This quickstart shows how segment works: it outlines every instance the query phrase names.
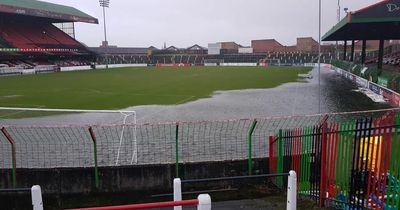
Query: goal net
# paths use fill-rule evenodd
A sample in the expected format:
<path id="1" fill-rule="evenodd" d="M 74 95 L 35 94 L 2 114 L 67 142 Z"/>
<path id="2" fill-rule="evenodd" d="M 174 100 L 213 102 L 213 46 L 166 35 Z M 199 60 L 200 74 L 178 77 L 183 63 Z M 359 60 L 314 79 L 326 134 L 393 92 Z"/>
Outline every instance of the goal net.
<path id="1" fill-rule="evenodd" d="M 127 110 L 83 110 L 59 109 L 15 108 L 0 107 L 0 168 L 9 168 L 16 164 L 21 168 L 75 167 L 110 166 L 133 165 L 137 163 L 137 153 L 136 112 Z"/>

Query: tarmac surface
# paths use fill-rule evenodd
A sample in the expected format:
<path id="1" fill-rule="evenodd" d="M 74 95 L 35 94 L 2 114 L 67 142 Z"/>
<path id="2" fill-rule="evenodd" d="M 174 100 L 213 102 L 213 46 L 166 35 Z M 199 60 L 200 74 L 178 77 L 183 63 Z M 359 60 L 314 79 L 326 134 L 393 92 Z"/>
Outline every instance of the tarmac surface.
<path id="1" fill-rule="evenodd" d="M 258 199 L 252 199 L 238 200 L 230 201 L 212 202 L 212 210 L 286 210 L 286 198 L 281 196 L 274 196 L 270 197 Z M 307 200 L 298 200 L 298 210 L 303 210 L 321 209 L 314 202 Z M 182 210 L 196 210 L 196 207 L 183 207 Z M 164 210 L 168 208 L 166 208 L 162 208 L 156 210 Z M 174 208 L 169 208 L 171 210 Z"/>

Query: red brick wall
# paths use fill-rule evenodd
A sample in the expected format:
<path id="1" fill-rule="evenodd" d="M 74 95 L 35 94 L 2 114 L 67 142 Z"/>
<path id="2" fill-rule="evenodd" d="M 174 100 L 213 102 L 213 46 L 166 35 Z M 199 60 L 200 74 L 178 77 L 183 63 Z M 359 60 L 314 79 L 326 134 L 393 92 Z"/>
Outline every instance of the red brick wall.
<path id="1" fill-rule="evenodd" d="M 314 39 L 310 37 L 305 37 L 307 38 L 297 38 L 297 50 L 301 52 L 314 52 L 318 50 L 318 42 L 314 40 Z"/>
<path id="2" fill-rule="evenodd" d="M 273 52 L 281 50 L 283 46 L 278 42 L 274 39 L 271 39 L 267 40 L 252 40 L 252 46 L 254 53 L 260 53 Z"/>

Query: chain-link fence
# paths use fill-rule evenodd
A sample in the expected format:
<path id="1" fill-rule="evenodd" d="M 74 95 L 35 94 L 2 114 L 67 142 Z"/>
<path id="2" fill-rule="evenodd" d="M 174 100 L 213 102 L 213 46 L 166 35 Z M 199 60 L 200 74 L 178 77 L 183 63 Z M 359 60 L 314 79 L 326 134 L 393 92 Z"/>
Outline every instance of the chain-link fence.
<path id="1" fill-rule="evenodd" d="M 0 137 L 0 168 L 51 168 L 74 167 L 119 166 L 136 165 L 161 164 L 233 160 L 238 160 L 269 157 L 269 145 L 268 138 L 278 130 L 283 128 L 287 129 L 317 125 L 322 121 L 335 122 L 345 119 L 354 119 L 371 116 L 380 116 L 388 112 L 397 112 L 398 109 L 373 111 L 284 117 L 258 119 L 243 119 L 239 120 L 188 122 L 157 124 L 80 125 L 61 126 L 57 125 L 50 126 L 36 125 L 7 125 L 6 121 L 2 121 Z"/>

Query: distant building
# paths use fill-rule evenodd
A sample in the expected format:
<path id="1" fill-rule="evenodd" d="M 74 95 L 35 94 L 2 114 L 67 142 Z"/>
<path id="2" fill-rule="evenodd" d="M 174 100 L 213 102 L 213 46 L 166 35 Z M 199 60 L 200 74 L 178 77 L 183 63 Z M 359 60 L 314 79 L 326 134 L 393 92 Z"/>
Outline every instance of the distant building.
<path id="1" fill-rule="evenodd" d="M 221 42 L 222 49 L 221 53 L 226 54 L 237 54 L 238 52 L 239 47 L 241 47 L 240 45 L 234 42 Z"/>
<path id="2" fill-rule="evenodd" d="M 154 51 L 158 51 L 159 49 L 153 46 L 149 46 L 151 47 L 147 48 L 147 54 L 148 56 L 152 56 Z"/>
<path id="3" fill-rule="evenodd" d="M 151 50 L 151 55 L 156 55 L 165 54 L 169 55 L 188 54 L 207 54 L 208 49 L 197 44 L 196 44 L 186 48 L 180 48 L 173 46 L 166 47 L 162 49 L 158 49 L 154 47 L 153 46 L 148 49 Z"/>
<path id="4" fill-rule="evenodd" d="M 253 48 L 251 47 L 239 47 L 238 49 L 238 53 L 241 54 L 252 54 L 253 52 Z"/>
<path id="5" fill-rule="evenodd" d="M 209 43 L 208 46 L 208 54 L 211 55 L 219 55 L 221 54 L 222 44 L 220 43 Z"/>
<path id="6" fill-rule="evenodd" d="M 261 53 L 274 52 L 281 51 L 284 46 L 274 39 L 265 39 L 261 40 L 252 40 L 251 43 L 251 47 L 253 48 L 253 52 L 256 53 Z"/>
<path id="7" fill-rule="evenodd" d="M 240 46 L 241 48 L 242 46 L 234 42 L 221 42 L 217 43 L 212 43 L 208 44 L 208 54 L 211 55 L 230 54 L 237 54 L 239 50 Z"/>
<path id="8" fill-rule="evenodd" d="M 311 37 L 299 37 L 301 38 L 297 38 L 297 42 L 296 47 L 297 47 L 297 51 L 302 52 L 317 52 L 318 50 L 318 42 Z"/>
<path id="9" fill-rule="evenodd" d="M 187 48 L 186 51 L 186 53 L 191 54 L 207 54 L 207 48 L 201 46 L 197 44 L 196 44 L 192 46 Z"/>

